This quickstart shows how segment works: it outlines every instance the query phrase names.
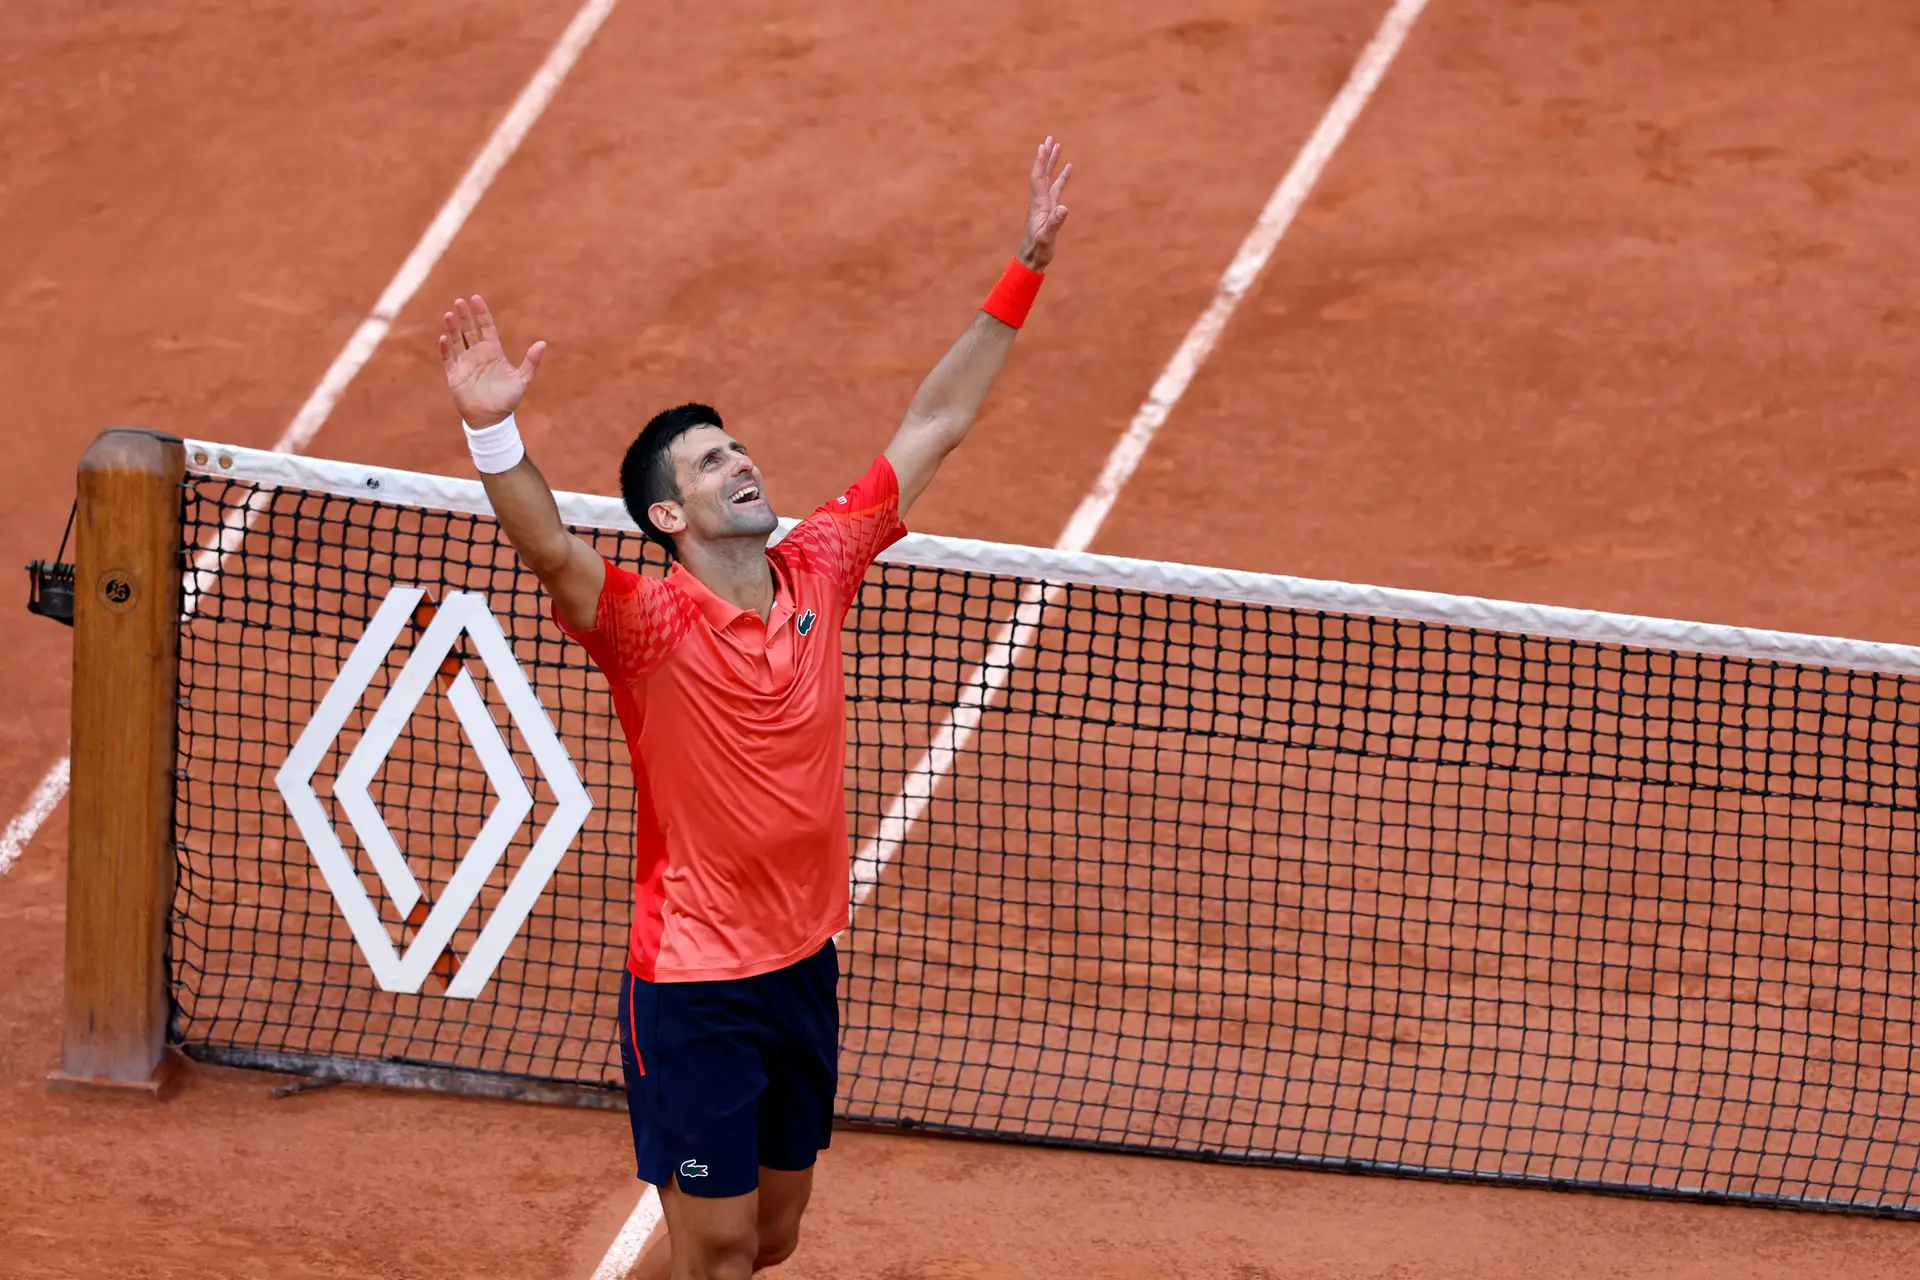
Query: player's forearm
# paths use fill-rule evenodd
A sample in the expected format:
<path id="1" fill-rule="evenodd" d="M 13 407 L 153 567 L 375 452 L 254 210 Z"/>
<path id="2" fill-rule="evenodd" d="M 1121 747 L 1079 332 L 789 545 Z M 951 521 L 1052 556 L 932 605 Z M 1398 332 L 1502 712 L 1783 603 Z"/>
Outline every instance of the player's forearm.
<path id="1" fill-rule="evenodd" d="M 482 481 L 499 524 L 525 566 L 544 581 L 563 570 L 572 558 L 575 537 L 562 522 L 553 493 L 529 455 L 506 471 L 482 475 Z"/>
<path id="2" fill-rule="evenodd" d="M 922 383 L 909 406 L 901 429 L 924 433 L 947 451 L 957 445 L 970 429 L 1004 365 L 1018 330 L 980 311 Z"/>
<path id="3" fill-rule="evenodd" d="M 966 437 L 1006 361 L 1041 279 L 1024 246 L 1018 263 L 1011 266 L 957 341 L 952 345 L 918 389 L 886 454 L 900 484 L 900 510 L 904 514 L 922 493 L 945 458 Z"/>

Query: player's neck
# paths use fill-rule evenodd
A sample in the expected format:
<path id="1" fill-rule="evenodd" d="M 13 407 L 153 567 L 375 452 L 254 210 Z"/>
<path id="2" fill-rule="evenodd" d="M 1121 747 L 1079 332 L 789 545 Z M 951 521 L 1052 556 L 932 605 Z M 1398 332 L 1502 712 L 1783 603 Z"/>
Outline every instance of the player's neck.
<path id="1" fill-rule="evenodd" d="M 741 608 L 753 611 L 765 622 L 769 619 L 774 599 L 774 582 L 766 552 L 766 538 L 733 537 L 684 546 L 680 557 L 687 570 L 718 597 Z"/>

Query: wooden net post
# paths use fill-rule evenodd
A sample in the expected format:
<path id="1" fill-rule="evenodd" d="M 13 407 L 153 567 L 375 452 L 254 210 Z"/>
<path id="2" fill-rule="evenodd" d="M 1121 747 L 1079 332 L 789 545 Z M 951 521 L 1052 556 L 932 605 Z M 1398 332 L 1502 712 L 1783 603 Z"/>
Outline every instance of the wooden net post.
<path id="1" fill-rule="evenodd" d="M 64 1029 L 61 1068 L 49 1078 L 50 1087 L 160 1094 L 169 1072 L 166 1042 L 170 1004 L 166 958 L 169 913 L 174 886 L 173 811 L 176 758 L 178 628 L 181 608 L 181 495 L 185 458 L 180 440 L 156 433 L 118 429 L 102 432 L 80 462 L 78 481 Z"/>

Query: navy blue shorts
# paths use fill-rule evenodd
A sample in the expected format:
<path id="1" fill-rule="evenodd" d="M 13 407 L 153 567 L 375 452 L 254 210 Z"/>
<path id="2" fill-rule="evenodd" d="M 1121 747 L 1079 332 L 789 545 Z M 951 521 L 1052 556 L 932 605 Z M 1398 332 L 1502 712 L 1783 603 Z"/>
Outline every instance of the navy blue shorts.
<path id="1" fill-rule="evenodd" d="M 672 983 L 648 983 L 622 971 L 619 1005 L 621 1054 L 639 1178 L 658 1187 L 675 1175 L 682 1192 L 701 1197 L 734 1197 L 757 1189 L 760 1166 L 792 1172 L 812 1167 L 819 1151 L 829 1146 L 838 1079 L 837 951 L 831 940 L 811 957 L 777 971 L 744 979 Z"/>

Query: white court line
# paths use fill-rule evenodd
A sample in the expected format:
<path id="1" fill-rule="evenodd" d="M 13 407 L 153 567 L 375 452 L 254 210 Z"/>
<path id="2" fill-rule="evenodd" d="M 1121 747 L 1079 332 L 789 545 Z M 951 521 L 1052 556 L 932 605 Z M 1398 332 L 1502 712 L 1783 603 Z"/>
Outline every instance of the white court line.
<path id="1" fill-rule="evenodd" d="M 1092 542 L 1153 439 L 1206 360 L 1235 309 L 1262 272 L 1274 250 L 1402 46 L 1428 0 L 1397 0 L 1360 56 L 1346 82 L 1268 202 L 1221 279 L 1209 305 L 1193 325 L 1110 454 L 1100 476 L 1070 518 L 1055 547 L 1063 551 L 1083 552 Z M 996 627 L 980 665 L 966 675 L 958 698 L 905 778 L 874 834 L 856 855 L 850 875 L 854 911 L 864 904 L 959 757 L 967 749 L 986 710 L 1033 642 L 1046 607 L 1056 600 L 1062 588 L 1030 583 L 1020 592 L 1013 617 Z"/>
<path id="2" fill-rule="evenodd" d="M 0 876 L 7 873 L 38 829 L 64 797 L 69 783 L 70 759 L 63 754 L 32 794 L 26 806 L 8 825 L 0 837 Z"/>
<path id="3" fill-rule="evenodd" d="M 645 1187 L 638 1203 L 589 1280 L 622 1280 L 637 1261 L 641 1250 L 662 1214 L 657 1189 L 649 1185 Z"/>
<path id="4" fill-rule="evenodd" d="M 322 428 L 342 395 L 386 336 L 395 318 L 419 288 L 481 198 L 548 104 L 618 0 L 586 0 L 455 188 L 421 238 L 275 444 L 275 452 L 297 452 Z M 226 557 L 238 547 L 268 501 L 271 490 L 260 489 L 225 517 L 219 537 L 198 553 L 184 583 L 183 612 L 192 612 L 205 579 L 218 575 Z M 67 792 L 71 757 L 62 755 L 25 807 L 0 836 L 0 874 L 4 874 Z"/>
<path id="5" fill-rule="evenodd" d="M 618 0 L 586 0 L 412 251 L 274 447 L 276 452 L 297 452 L 305 446 L 324 423 L 342 394 L 379 345 L 396 317 L 419 288 L 481 198 L 548 105 Z"/>

